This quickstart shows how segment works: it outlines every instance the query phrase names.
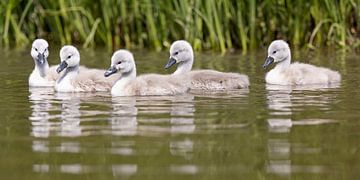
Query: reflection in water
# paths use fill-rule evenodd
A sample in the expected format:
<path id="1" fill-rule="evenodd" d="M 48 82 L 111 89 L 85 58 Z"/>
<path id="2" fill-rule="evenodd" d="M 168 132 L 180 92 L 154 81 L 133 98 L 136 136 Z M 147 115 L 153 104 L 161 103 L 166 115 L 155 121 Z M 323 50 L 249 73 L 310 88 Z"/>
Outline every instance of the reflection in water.
<path id="1" fill-rule="evenodd" d="M 56 93 L 55 97 L 56 99 L 61 100 L 61 112 L 60 116 L 61 122 L 61 126 L 60 133 L 59 131 L 60 136 L 80 136 L 82 132 L 80 125 L 80 115 L 81 117 L 80 108 L 80 97 L 75 95 L 69 95 L 69 93 Z"/>
<path id="2" fill-rule="evenodd" d="M 30 98 L 32 113 L 29 119 L 32 125 L 32 136 L 44 138 L 45 137 L 56 136 L 75 137 L 89 135 L 84 133 L 83 129 L 97 130 L 97 132 L 92 131 L 95 135 L 107 128 L 96 126 L 81 126 L 81 116 L 88 115 L 98 115 L 102 113 L 97 110 L 84 111 L 79 108 L 82 107 L 81 98 L 97 97 L 91 94 L 54 93 L 53 89 L 30 89 Z M 136 102 L 136 98 L 132 97 L 126 97 L 124 98 L 113 98 L 111 102 L 112 109 L 110 112 L 109 122 L 110 132 L 109 134 L 106 129 L 104 134 L 132 136 L 137 135 L 137 123 L 136 119 L 137 113 Z M 59 172 L 67 174 L 79 174 L 99 172 L 112 172 L 113 176 L 126 177 L 135 174 L 138 170 L 137 164 L 113 164 L 109 166 L 93 165 L 83 164 L 82 160 L 69 164 L 33 164 L 32 170 L 35 172 L 44 173 Z M 33 152 L 42 153 L 52 153 L 56 152 L 61 154 L 68 153 L 76 154 L 83 153 L 89 150 L 83 146 L 79 141 L 64 139 L 57 144 L 50 144 L 48 139 L 35 139 L 32 143 L 32 148 Z M 135 141 L 114 141 L 111 144 L 109 150 L 112 154 L 125 156 L 134 155 L 134 151 Z"/>
<path id="3" fill-rule="evenodd" d="M 267 101 L 268 107 L 270 111 L 271 118 L 268 119 L 268 124 L 271 130 L 283 130 L 291 128 L 294 125 L 312 125 L 337 122 L 335 120 L 327 119 L 314 119 L 316 118 L 297 120 L 295 121 L 291 119 L 291 115 L 295 112 L 300 112 L 304 111 L 306 107 L 315 107 L 322 111 L 327 110 L 330 108 L 329 106 L 334 98 L 332 94 L 326 94 L 327 91 L 334 89 L 339 88 L 339 83 L 334 85 L 318 85 L 296 86 L 288 86 L 270 85 L 266 85 L 266 89 L 268 90 L 267 97 Z"/>
<path id="4" fill-rule="evenodd" d="M 119 177 L 125 177 L 130 176 L 136 174 L 138 170 L 138 166 L 135 164 L 114 164 L 116 165 L 112 165 L 112 172 L 115 177 L 121 176 Z"/>
<path id="5" fill-rule="evenodd" d="M 32 104 L 31 106 L 32 112 L 31 116 L 29 118 L 30 122 L 31 120 L 32 128 L 32 132 L 31 134 L 35 137 L 47 137 L 49 136 L 51 127 L 53 124 L 49 121 L 55 117 L 50 114 L 50 113 L 53 109 L 52 103 L 52 99 L 54 91 L 53 88 L 30 88 L 29 91 L 30 92 L 29 99 Z"/>
<path id="6" fill-rule="evenodd" d="M 70 153 L 80 153 L 81 148 L 80 147 L 80 143 L 78 142 L 61 142 L 60 146 L 59 147 L 55 147 L 54 150 L 55 152 Z"/>
<path id="7" fill-rule="evenodd" d="M 193 153 L 194 143 L 192 140 L 188 139 L 183 139 L 185 140 L 171 141 L 170 144 L 170 151 L 171 155 L 176 156 L 180 156 L 188 160 L 189 160 L 193 157 Z"/>
<path id="8" fill-rule="evenodd" d="M 298 125 L 317 125 L 337 122 L 336 120 L 326 119 L 311 119 L 293 120 L 292 116 L 295 111 L 306 111 L 305 107 L 313 106 L 321 110 L 328 110 L 331 98 L 323 93 L 317 93 L 320 92 L 325 92 L 330 90 L 333 88 L 338 88 L 340 85 L 331 85 L 291 86 L 266 85 L 267 92 L 267 103 L 270 111 L 268 120 L 269 133 L 282 134 L 289 134 L 293 126 Z M 321 151 L 317 148 L 301 147 L 294 147 L 289 138 L 279 138 L 279 136 L 272 137 L 270 136 L 267 147 L 268 151 L 269 161 L 266 168 L 267 172 L 289 177 L 292 173 L 296 172 L 319 173 L 324 172 L 325 167 L 320 166 L 296 165 L 291 161 L 291 153 L 305 154 L 314 153 L 318 153 Z"/>
<path id="9" fill-rule="evenodd" d="M 164 96 L 142 97 L 137 97 L 137 105 L 139 110 L 141 126 L 140 125 L 138 130 L 141 135 L 145 135 L 172 134 L 192 134 L 196 129 L 194 118 L 195 107 L 194 104 L 194 95 L 188 94 L 176 96 Z M 174 140 L 169 141 L 170 151 L 171 155 L 184 157 L 186 159 L 191 159 L 193 150 L 193 143 L 192 139 L 188 138 Z"/>
<path id="10" fill-rule="evenodd" d="M 190 134 L 194 133 L 196 127 L 194 121 L 194 111 L 195 113 L 194 96 L 192 95 L 183 95 L 181 96 L 176 96 L 171 99 L 171 103 L 172 105 L 170 113 L 171 118 L 170 119 L 171 129 L 171 133 L 179 133 Z M 190 138 L 185 138 L 182 140 L 178 140 L 178 139 L 170 141 L 169 146 L 171 155 L 176 156 L 180 156 L 187 160 L 191 160 L 193 156 L 194 146 L 194 141 Z M 198 170 L 197 166 L 193 165 L 181 165 L 177 164 L 170 166 L 170 171 L 174 173 L 185 174 L 197 174 Z"/>
<path id="11" fill-rule="evenodd" d="M 93 165 L 71 164 L 62 164 L 58 166 L 52 166 L 48 164 L 34 164 L 32 168 L 34 172 L 43 173 L 55 172 L 59 172 L 67 174 L 82 174 L 89 173 L 112 172 L 113 176 L 118 177 L 127 177 L 135 174 L 138 170 L 138 168 L 136 164 L 115 164 L 113 165 L 109 168 L 104 168 L 103 166 L 97 165 Z"/>
<path id="12" fill-rule="evenodd" d="M 81 114 L 80 111 L 80 98 L 69 94 L 54 94 L 53 88 L 31 88 L 29 98 L 31 103 L 32 113 L 29 119 L 32 125 L 32 135 L 35 137 L 45 138 L 52 135 L 67 136 L 81 136 L 80 119 Z M 47 139 L 35 139 L 32 144 L 32 150 L 35 152 L 47 153 L 51 152 L 72 153 L 80 153 L 80 143 L 68 141 L 61 142 L 59 146 L 51 147 Z M 42 171 L 49 169 L 48 165 L 35 165 L 34 170 Z M 54 114 L 60 110 L 60 114 L 58 115 Z M 60 108 L 59 105 L 59 99 L 60 101 Z M 60 122 L 58 121 L 60 116 Z"/>
<path id="13" fill-rule="evenodd" d="M 184 94 L 186 95 L 174 96 L 163 96 L 141 97 L 137 97 L 138 117 L 138 121 L 141 125 L 138 130 L 138 132 L 144 135 L 153 135 L 166 133 L 177 133 L 182 134 L 191 133 L 195 131 L 194 118 L 194 101 L 193 103 L 194 96 L 190 94 Z"/>
<path id="14" fill-rule="evenodd" d="M 171 98 L 171 105 L 172 103 L 170 114 L 171 117 L 170 121 L 171 127 L 171 132 L 174 133 L 192 133 L 195 131 L 194 116 L 195 109 L 193 99 L 194 101 L 194 96 L 192 95 L 183 95 L 181 96 L 175 96 Z"/>
<path id="15" fill-rule="evenodd" d="M 290 93 L 291 95 L 292 89 L 290 88 L 286 88 L 279 86 L 279 88 L 272 86 L 267 85 L 267 91 L 268 89 L 267 97 L 267 101 L 268 107 L 270 111 L 270 118 L 268 119 L 269 131 L 271 133 L 289 133 L 292 126 L 292 122 L 291 118 L 292 112 L 291 108 L 292 108 L 291 98 Z M 266 168 L 268 172 L 277 174 L 282 175 L 290 175 L 291 171 L 291 165 L 290 154 L 291 146 L 288 139 L 268 138 L 268 152 L 269 160 L 268 164 Z"/>
<path id="16" fill-rule="evenodd" d="M 110 134 L 118 136 L 133 136 L 137 135 L 137 115 L 138 111 L 136 105 L 136 97 L 112 97 L 112 110 L 110 114 L 109 123 L 111 133 L 105 133 Z M 128 156 L 135 155 L 135 151 L 134 149 L 135 145 L 135 141 L 123 141 L 125 140 L 117 141 L 111 141 L 111 146 L 110 153 L 123 156 Z M 130 166 L 124 165 L 118 165 L 112 167 L 114 173 L 118 175 L 124 174 L 127 172 L 131 174 L 131 172 L 134 173 L 137 171 L 137 165 L 131 165 Z"/>
<path id="17" fill-rule="evenodd" d="M 194 121 L 194 114 L 195 110 L 194 103 L 194 95 L 183 95 L 181 96 L 176 96 L 171 99 L 171 103 L 172 105 L 170 113 L 171 118 L 170 119 L 171 129 L 171 133 L 181 133 L 190 134 L 194 132 L 196 128 Z M 169 142 L 170 151 L 171 155 L 176 156 L 180 156 L 188 160 L 193 157 L 193 148 L 194 144 L 193 140 L 189 138 L 186 138 L 182 140 L 173 140 Z M 192 166 L 182 165 L 179 167 L 172 166 L 171 171 L 181 172 L 193 174 L 197 171 L 196 167 Z"/>
<path id="18" fill-rule="evenodd" d="M 279 86 L 267 85 L 266 87 L 268 91 L 267 96 L 267 102 L 270 113 L 271 118 L 268 119 L 269 129 L 270 132 L 277 132 L 282 133 L 289 132 L 291 127 L 292 127 L 292 122 L 291 118 L 292 112 L 291 107 L 292 109 L 292 104 L 290 99 L 290 95 L 292 91 L 291 87 L 285 86 Z"/>
<path id="19" fill-rule="evenodd" d="M 170 171 L 174 173 L 181 174 L 196 174 L 198 171 L 198 167 L 194 165 L 171 165 L 170 167 Z"/>
<path id="20" fill-rule="evenodd" d="M 35 137 L 49 137 L 51 132 L 61 136 L 81 136 L 80 119 L 81 114 L 80 111 L 80 96 L 75 94 L 63 93 L 54 93 L 53 88 L 31 88 L 29 97 L 31 104 L 32 113 L 29 119 L 32 125 L 32 132 L 31 134 Z M 58 111 L 62 111 L 59 115 L 55 115 Z M 60 122 L 57 121 L 60 116 Z M 60 107 L 57 106 L 60 102 Z"/>
<path id="21" fill-rule="evenodd" d="M 115 97 L 113 98 L 112 99 L 112 110 L 110 114 L 110 119 L 109 124 L 111 127 L 111 134 L 116 135 L 124 135 L 133 136 L 137 134 L 137 115 L 138 111 L 136 107 L 136 98 L 134 97 Z"/>

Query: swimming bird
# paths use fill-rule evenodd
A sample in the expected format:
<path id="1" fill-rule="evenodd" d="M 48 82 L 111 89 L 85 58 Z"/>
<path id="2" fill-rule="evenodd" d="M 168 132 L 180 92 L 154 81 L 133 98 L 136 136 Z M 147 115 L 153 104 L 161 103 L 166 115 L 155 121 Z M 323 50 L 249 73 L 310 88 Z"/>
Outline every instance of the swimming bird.
<path id="1" fill-rule="evenodd" d="M 60 52 L 60 56 L 61 62 L 56 71 L 59 73 L 64 71 L 61 76 L 57 80 L 55 86 L 55 90 L 59 92 L 85 92 L 106 91 L 110 91 L 112 86 L 115 82 L 115 78 L 104 78 L 102 74 L 104 70 L 83 68 L 85 69 L 79 69 L 80 55 L 79 51 L 75 47 L 70 45 L 66 45 L 61 48 Z"/>
<path id="2" fill-rule="evenodd" d="M 170 57 L 166 65 L 165 64 L 165 69 L 167 69 L 176 64 L 177 64 L 177 68 L 173 75 L 186 74 L 190 76 L 191 82 L 191 89 L 214 90 L 228 90 L 235 89 L 246 88 L 250 85 L 249 80 L 247 75 L 243 75 L 238 73 L 226 73 L 213 70 L 195 70 L 191 71 L 194 59 L 194 56 L 192 47 L 187 41 L 183 40 L 178 40 L 173 43 L 170 48 Z"/>
<path id="3" fill-rule="evenodd" d="M 49 55 L 49 45 L 47 41 L 43 39 L 37 39 L 33 41 L 31 51 L 31 55 L 34 61 L 35 65 L 35 66 L 32 72 L 29 77 L 28 82 L 30 87 L 52 87 L 59 76 L 56 72 L 56 67 L 54 66 L 49 67 L 49 65 L 47 59 Z"/>
<path id="4" fill-rule="evenodd" d="M 281 40 L 274 40 L 270 45 L 268 49 L 268 55 L 263 66 L 264 68 L 268 67 L 271 63 L 277 63 L 274 69 L 270 70 L 266 75 L 265 79 L 267 84 L 288 85 L 298 85 L 321 84 L 328 84 L 339 83 L 341 80 L 341 75 L 336 71 L 331 70 L 327 68 L 321 67 L 317 67 L 313 65 L 301 63 L 296 62 L 291 64 L 291 54 L 289 46 L 285 41 Z"/>
<path id="5" fill-rule="evenodd" d="M 126 50 L 121 50 L 115 51 L 111 59 L 111 66 L 104 74 L 105 77 L 108 77 L 113 74 L 118 73 L 122 75 L 116 82 L 112 88 L 111 92 L 112 96 L 148 96 L 169 95 L 173 95 L 186 93 L 189 90 L 188 79 L 187 77 L 179 76 L 175 76 L 155 74 L 146 74 L 136 77 L 136 67 L 134 58 L 132 53 Z"/>

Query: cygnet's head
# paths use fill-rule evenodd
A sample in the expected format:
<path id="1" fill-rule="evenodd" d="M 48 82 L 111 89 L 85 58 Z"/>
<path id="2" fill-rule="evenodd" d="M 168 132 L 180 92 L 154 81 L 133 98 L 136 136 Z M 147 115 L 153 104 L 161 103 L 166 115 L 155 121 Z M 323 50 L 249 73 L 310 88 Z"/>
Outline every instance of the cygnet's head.
<path id="1" fill-rule="evenodd" d="M 268 57 L 267 57 L 263 66 L 265 68 L 274 62 L 277 63 L 285 60 L 291 56 L 289 45 L 284 41 L 282 40 L 274 40 L 270 45 L 268 49 Z"/>
<path id="2" fill-rule="evenodd" d="M 47 60 L 47 56 L 48 58 L 49 54 L 48 48 L 49 46 L 47 41 L 43 39 L 35 39 L 32 44 L 31 55 L 35 61 L 38 65 L 44 65 Z"/>
<path id="3" fill-rule="evenodd" d="M 111 58 L 111 65 L 109 69 L 104 73 L 104 76 L 107 77 L 117 72 L 121 72 L 119 73 L 124 74 L 131 72 L 135 69 L 135 63 L 133 55 L 130 51 L 122 49 L 113 53 L 112 57 Z"/>
<path id="4" fill-rule="evenodd" d="M 165 69 L 167 69 L 176 64 L 182 63 L 188 61 L 192 61 L 193 59 L 193 50 L 191 44 L 184 40 L 179 40 L 172 43 L 172 44 L 170 48 L 170 56 L 168 61 L 166 65 L 165 64 Z"/>
<path id="5" fill-rule="evenodd" d="M 80 55 L 78 50 L 74 46 L 68 45 L 66 45 L 62 47 L 60 51 L 60 58 L 61 62 L 58 68 L 57 67 L 57 72 L 59 73 L 65 69 L 65 68 L 74 67 L 78 66 L 80 62 Z"/>

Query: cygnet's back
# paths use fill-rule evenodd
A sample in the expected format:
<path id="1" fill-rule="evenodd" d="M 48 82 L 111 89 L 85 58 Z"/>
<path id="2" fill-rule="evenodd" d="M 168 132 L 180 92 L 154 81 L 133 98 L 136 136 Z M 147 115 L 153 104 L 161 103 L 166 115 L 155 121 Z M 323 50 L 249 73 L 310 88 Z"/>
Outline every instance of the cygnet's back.
<path id="1" fill-rule="evenodd" d="M 298 63 L 297 62 L 290 65 L 288 70 L 284 71 L 284 76 L 288 77 L 290 82 L 292 82 L 291 84 L 301 85 L 308 84 L 328 84 L 337 83 L 341 80 L 341 76 L 337 71 L 333 71 L 327 68 L 321 67 L 317 67 L 313 65 L 308 64 Z"/>
<path id="2" fill-rule="evenodd" d="M 112 86 L 115 82 L 114 78 L 110 79 L 104 79 L 103 74 L 104 70 L 96 69 L 90 69 L 86 70 L 79 70 L 79 73 L 72 83 L 76 92 L 87 92 L 106 91 L 110 91 Z"/>
<path id="3" fill-rule="evenodd" d="M 137 77 L 126 89 L 127 94 L 134 96 L 148 96 L 167 95 L 171 95 L 182 94 L 188 91 L 190 89 L 185 85 L 189 82 L 185 78 L 178 76 L 176 76 L 172 77 L 167 75 L 151 74 L 145 74 Z"/>
<path id="4" fill-rule="evenodd" d="M 172 75 L 187 74 L 191 77 L 191 89 L 214 90 L 228 90 L 235 89 L 246 88 L 250 85 L 248 76 L 237 73 L 226 73 L 213 70 L 195 70 L 191 71 L 194 59 L 193 50 L 191 45 L 187 42 L 183 40 L 180 40 L 173 43 L 170 48 L 170 57 L 168 62 L 165 67 L 166 69 L 176 64 L 177 64 L 177 70 Z"/>
<path id="5" fill-rule="evenodd" d="M 213 70 L 195 70 L 189 72 L 190 78 L 192 79 L 191 84 L 192 82 L 192 89 L 214 90 L 227 90 L 236 89 L 247 88 L 249 85 L 249 81 L 248 76 L 239 74 L 237 73 L 225 73 Z"/>
<path id="6" fill-rule="evenodd" d="M 176 76 L 153 74 L 146 74 L 136 77 L 136 67 L 134 59 L 132 53 L 126 50 L 117 50 L 113 55 L 111 59 L 111 67 L 105 72 L 105 76 L 108 77 L 113 74 L 118 73 L 122 75 L 112 88 L 111 92 L 113 96 L 149 96 L 170 95 L 174 95 L 186 93 L 189 89 L 189 80 L 187 76 Z"/>

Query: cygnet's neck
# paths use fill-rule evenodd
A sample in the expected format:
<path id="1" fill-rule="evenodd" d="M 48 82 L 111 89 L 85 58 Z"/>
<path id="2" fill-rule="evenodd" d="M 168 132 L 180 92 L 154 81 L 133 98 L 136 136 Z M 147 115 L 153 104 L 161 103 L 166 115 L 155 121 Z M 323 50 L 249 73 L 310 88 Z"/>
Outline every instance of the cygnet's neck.
<path id="1" fill-rule="evenodd" d="M 177 75 L 186 73 L 191 71 L 193 63 L 193 59 L 195 58 L 192 57 L 187 60 L 183 61 L 182 61 L 177 65 L 177 69 L 176 70 L 173 74 L 173 75 Z"/>
<path id="2" fill-rule="evenodd" d="M 290 54 L 282 61 L 278 62 L 276 66 L 275 65 L 275 69 L 282 70 L 283 70 L 289 67 L 291 62 L 291 56 Z"/>
<path id="3" fill-rule="evenodd" d="M 40 76 L 44 78 L 46 76 L 49 69 L 49 65 L 46 59 L 45 62 L 42 64 L 40 64 L 37 60 L 33 60 L 35 61 L 35 66 L 34 70 L 39 73 Z"/>
<path id="4" fill-rule="evenodd" d="M 129 72 L 123 73 L 122 72 L 121 76 L 116 82 L 113 86 L 111 92 L 114 95 L 122 94 L 124 90 L 130 83 L 136 79 L 136 69 L 134 66 L 134 69 Z"/>
<path id="5" fill-rule="evenodd" d="M 71 67 L 67 67 L 65 71 L 61 77 L 57 80 L 57 83 L 59 83 L 63 81 L 64 79 L 68 79 L 69 80 L 76 76 L 79 72 L 79 65 L 78 65 Z"/>

